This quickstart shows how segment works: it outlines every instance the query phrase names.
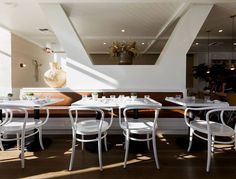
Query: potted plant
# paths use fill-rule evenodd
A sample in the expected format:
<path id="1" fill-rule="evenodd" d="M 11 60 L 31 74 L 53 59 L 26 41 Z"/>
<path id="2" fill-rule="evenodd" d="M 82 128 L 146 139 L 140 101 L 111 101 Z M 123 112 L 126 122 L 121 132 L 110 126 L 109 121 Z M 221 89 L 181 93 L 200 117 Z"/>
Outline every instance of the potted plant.
<path id="1" fill-rule="evenodd" d="M 136 42 L 113 42 L 113 44 L 109 47 L 109 51 L 112 57 L 119 57 L 119 64 L 132 64 L 132 61 L 135 56 L 137 56 L 138 52 L 138 48 L 136 46 Z"/>

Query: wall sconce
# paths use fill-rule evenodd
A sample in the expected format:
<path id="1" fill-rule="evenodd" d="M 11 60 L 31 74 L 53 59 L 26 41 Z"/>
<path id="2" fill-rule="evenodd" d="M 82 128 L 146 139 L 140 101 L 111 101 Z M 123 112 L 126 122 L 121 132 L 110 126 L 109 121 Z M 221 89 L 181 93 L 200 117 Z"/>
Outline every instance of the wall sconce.
<path id="1" fill-rule="evenodd" d="M 26 67 L 26 64 L 22 63 L 20 63 L 20 67 L 22 68 Z"/>
<path id="2" fill-rule="evenodd" d="M 47 53 L 54 53 L 54 51 L 50 48 L 47 47 L 43 48 L 43 52 L 44 51 Z"/>

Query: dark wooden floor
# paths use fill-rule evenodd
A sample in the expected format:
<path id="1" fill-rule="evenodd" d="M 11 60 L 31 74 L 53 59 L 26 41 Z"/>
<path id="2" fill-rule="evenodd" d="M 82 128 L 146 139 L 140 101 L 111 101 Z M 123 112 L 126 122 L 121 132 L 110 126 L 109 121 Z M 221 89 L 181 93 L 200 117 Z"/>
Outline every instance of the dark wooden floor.
<path id="1" fill-rule="evenodd" d="M 98 166 L 98 158 L 97 154 L 86 151 L 81 151 L 79 146 L 77 149 L 76 158 L 74 165 L 74 170 L 70 172 L 68 170 L 70 156 L 71 142 L 70 136 L 62 136 L 50 136 L 53 140 L 53 144 L 47 149 L 45 151 L 32 153 L 33 152 L 26 152 L 26 168 L 22 170 L 20 166 L 19 153 L 13 148 L 0 152 L 0 179 L 11 178 L 73 178 L 94 179 L 99 178 L 108 179 L 117 178 L 122 179 L 143 178 L 154 179 L 171 178 L 202 178 L 200 179 L 207 178 L 236 178 L 236 152 L 229 147 L 220 148 L 215 151 L 214 158 L 212 161 L 212 166 L 210 174 L 205 172 L 206 160 L 206 154 L 205 143 L 197 141 L 194 142 L 194 150 L 188 154 L 186 151 L 186 136 L 164 136 L 159 136 L 157 143 L 158 155 L 161 169 L 157 171 L 153 158 L 152 151 L 140 152 L 134 153 L 136 152 L 129 153 L 129 163 L 126 169 L 123 169 L 123 165 L 124 151 L 122 145 L 120 145 L 122 137 L 120 136 L 114 136 L 109 139 L 113 144 L 118 143 L 118 146 L 113 145 L 111 151 L 103 153 L 104 172 L 100 172 Z"/>

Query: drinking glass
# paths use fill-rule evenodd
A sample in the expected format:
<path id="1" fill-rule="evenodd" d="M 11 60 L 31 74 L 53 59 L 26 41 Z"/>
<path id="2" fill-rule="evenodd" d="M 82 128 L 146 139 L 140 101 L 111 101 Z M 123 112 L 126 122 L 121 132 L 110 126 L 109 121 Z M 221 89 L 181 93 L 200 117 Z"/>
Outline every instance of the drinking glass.
<path id="1" fill-rule="evenodd" d="M 181 95 L 176 95 L 175 98 L 177 99 L 181 99 Z"/>
<path id="2" fill-rule="evenodd" d="M 150 99 L 150 95 L 144 95 L 145 100 L 146 99 Z"/>

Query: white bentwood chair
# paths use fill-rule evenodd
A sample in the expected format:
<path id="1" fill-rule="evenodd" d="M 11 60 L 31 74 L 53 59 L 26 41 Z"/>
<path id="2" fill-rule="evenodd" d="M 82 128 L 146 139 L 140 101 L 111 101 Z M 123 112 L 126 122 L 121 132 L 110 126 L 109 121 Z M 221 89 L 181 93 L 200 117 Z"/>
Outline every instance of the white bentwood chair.
<path id="1" fill-rule="evenodd" d="M 3 114 L 3 118 L 0 124 L 0 147 L 2 151 L 4 151 L 4 147 L 3 146 L 2 141 L 17 141 L 17 149 L 21 148 L 20 158 L 21 156 L 21 167 L 23 168 L 25 167 L 24 156 L 25 138 L 27 138 L 36 134 L 39 133 L 39 142 L 42 149 L 43 151 L 44 149 L 42 138 L 42 126 L 48 121 L 49 117 L 49 110 L 45 109 L 47 114 L 45 120 L 43 121 L 39 119 L 35 119 L 31 118 L 28 117 L 28 113 L 26 109 L 21 107 L 15 107 L 11 106 L 9 107 L 1 107 L 2 112 Z M 19 114 L 19 113 L 23 114 L 23 118 L 18 118 L 13 116 L 17 113 Z"/>
<path id="2" fill-rule="evenodd" d="M 210 171 L 211 155 L 214 151 L 214 145 L 215 143 L 222 144 L 234 144 L 236 150 L 235 127 L 234 125 L 234 129 L 226 124 L 226 121 L 232 120 L 232 118 L 236 118 L 236 116 L 234 115 L 236 111 L 236 107 L 221 107 L 217 108 L 207 107 L 203 107 L 201 108 L 186 108 L 184 113 L 185 119 L 186 124 L 189 126 L 190 130 L 189 143 L 188 152 L 190 151 L 192 144 L 193 135 L 194 135 L 208 142 L 207 149 L 207 160 L 206 171 L 208 172 Z M 200 111 L 204 113 L 204 120 L 199 117 L 194 118 L 193 120 L 189 120 L 189 116 L 192 117 L 191 111 Z"/>
<path id="3" fill-rule="evenodd" d="M 84 142 L 96 142 L 97 140 L 98 146 L 98 151 L 99 163 L 100 171 L 104 170 L 103 169 L 102 158 L 102 151 L 101 140 L 104 139 L 105 149 L 107 152 L 107 141 L 106 137 L 107 135 L 107 131 L 110 127 L 112 125 L 113 119 L 113 109 L 111 108 L 102 109 L 97 107 L 85 107 L 73 106 L 69 108 L 69 114 L 72 126 L 72 152 L 70 161 L 69 170 L 71 171 L 73 167 L 75 152 L 76 141 L 82 142 L 81 146 L 83 151 L 84 146 Z M 86 119 L 78 117 L 80 116 L 80 112 L 84 112 L 82 111 L 87 111 L 94 112 L 94 118 Z M 111 117 L 109 121 L 104 120 L 104 115 L 105 115 L 103 110 L 110 111 L 111 115 Z M 100 119 L 96 119 L 95 115 L 98 113 L 102 114 Z M 84 136 L 94 136 L 95 134 L 95 138 L 89 139 L 85 139 Z M 80 139 L 78 135 L 82 135 Z"/>
<path id="4" fill-rule="evenodd" d="M 156 133 L 158 125 L 157 124 L 157 120 L 161 106 L 157 106 L 140 105 L 136 105 L 132 106 L 126 106 L 123 111 L 123 117 L 124 115 L 123 121 L 121 116 L 119 119 L 120 125 L 123 130 L 123 134 L 125 137 L 125 153 L 124 164 L 124 168 L 126 168 L 128 155 L 129 147 L 129 142 L 130 140 L 143 142 L 144 141 L 148 142 L 147 143 L 148 148 L 149 150 L 149 141 L 152 140 L 154 156 L 157 169 L 160 169 L 159 165 L 156 147 Z M 140 118 L 136 119 L 130 118 L 128 117 L 128 113 L 134 110 L 147 110 L 151 113 L 153 113 L 153 118 L 148 119 Z M 138 134 L 141 136 L 131 136 L 134 134 Z M 146 138 L 142 138 L 142 135 L 146 135 Z"/>

